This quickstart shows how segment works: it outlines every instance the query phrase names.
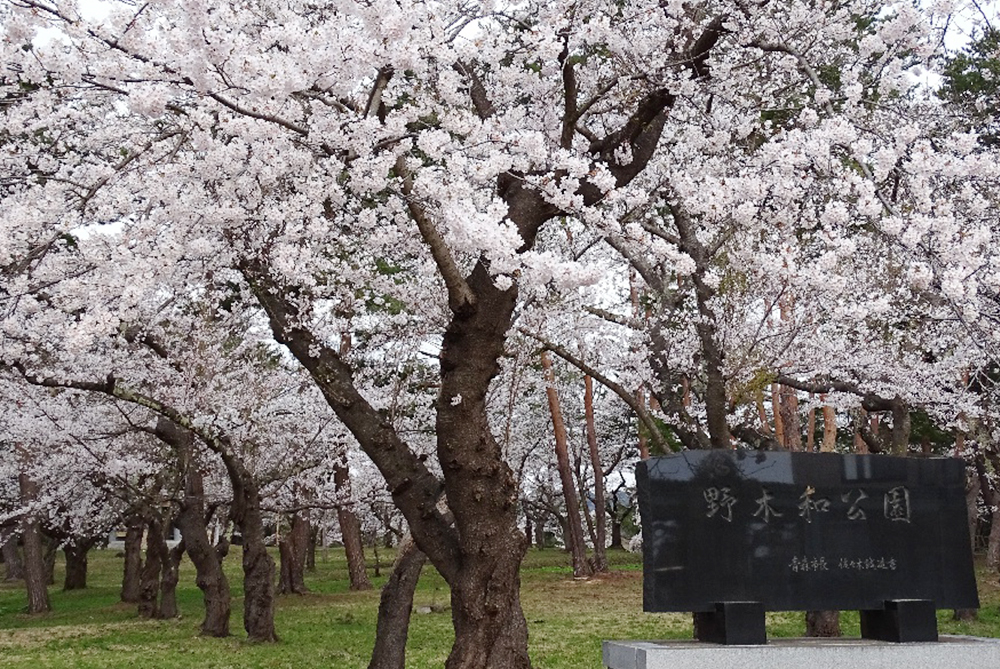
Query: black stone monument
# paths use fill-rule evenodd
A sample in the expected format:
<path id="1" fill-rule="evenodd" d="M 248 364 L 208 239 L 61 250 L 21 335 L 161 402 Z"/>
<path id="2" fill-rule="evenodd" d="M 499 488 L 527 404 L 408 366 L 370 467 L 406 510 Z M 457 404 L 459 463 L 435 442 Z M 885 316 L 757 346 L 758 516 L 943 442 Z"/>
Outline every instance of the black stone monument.
<path id="1" fill-rule="evenodd" d="M 636 473 L 643 537 L 644 567 L 644 610 L 651 612 L 705 612 L 702 640 L 723 643 L 766 643 L 763 618 L 766 610 L 861 610 L 863 637 L 895 641 L 937 640 L 936 608 L 979 608 L 971 553 L 965 496 L 965 466 L 961 460 L 950 458 L 908 458 L 874 455 L 713 450 L 684 452 L 639 462 Z"/>

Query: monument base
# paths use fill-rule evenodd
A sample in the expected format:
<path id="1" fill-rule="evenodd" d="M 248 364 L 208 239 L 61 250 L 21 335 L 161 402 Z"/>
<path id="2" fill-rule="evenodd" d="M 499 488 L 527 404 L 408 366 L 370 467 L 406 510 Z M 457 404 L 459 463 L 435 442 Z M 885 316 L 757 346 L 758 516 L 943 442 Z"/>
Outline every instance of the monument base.
<path id="1" fill-rule="evenodd" d="M 805 667 L 809 669 L 884 669 L 888 667 L 905 667 L 909 669 L 940 669 L 944 667 L 993 667 L 1000 656 L 1000 639 L 959 636 L 941 636 L 938 642 L 897 643 L 858 638 L 772 638 L 767 645 L 739 646 L 726 646 L 690 640 L 652 641 L 604 641 L 603 646 L 603 666 L 609 669 L 704 669 L 708 667 L 731 669 L 801 669 Z"/>

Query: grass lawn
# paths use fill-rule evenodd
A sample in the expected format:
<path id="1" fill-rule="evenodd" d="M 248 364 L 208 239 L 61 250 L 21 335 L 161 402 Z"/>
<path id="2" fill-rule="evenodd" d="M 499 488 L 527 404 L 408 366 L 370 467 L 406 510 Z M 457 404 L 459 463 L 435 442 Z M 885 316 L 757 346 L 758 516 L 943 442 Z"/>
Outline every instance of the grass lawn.
<path id="1" fill-rule="evenodd" d="M 340 549 L 319 552 L 316 572 L 306 575 L 312 595 L 279 597 L 276 625 L 282 642 L 268 645 L 249 644 L 243 639 L 238 549 L 226 561 L 234 596 L 233 637 L 226 639 L 201 638 L 196 633 L 202 614 L 201 593 L 194 587 L 194 569 L 187 561 L 182 566 L 178 597 L 182 618 L 166 621 L 137 620 L 134 607 L 117 602 L 123 561 L 114 551 L 91 551 L 89 589 L 65 593 L 56 585 L 49 590 L 54 612 L 41 616 L 25 616 L 26 599 L 21 583 L 0 583 L 0 666 L 7 668 L 227 667 L 366 668 L 375 627 L 378 591 L 355 593 L 347 590 L 346 562 Z M 642 614 L 640 556 L 616 552 L 611 554 L 613 573 L 606 577 L 583 581 L 572 580 L 567 555 L 557 550 L 530 551 L 522 568 L 522 600 L 529 625 L 532 660 L 538 669 L 577 669 L 600 666 L 600 643 L 604 639 L 689 638 L 692 632 L 689 614 Z M 452 641 L 447 588 L 438 574 L 427 567 L 418 587 L 414 605 L 441 607 L 443 612 L 413 614 L 407 653 L 408 667 L 441 668 Z M 976 623 L 955 623 L 948 611 L 938 612 L 941 633 L 1000 637 L 1000 587 L 996 576 L 978 567 L 982 611 Z M 768 633 L 772 636 L 799 636 L 803 630 L 802 613 L 768 614 Z M 859 636 L 857 613 L 850 612 L 843 615 L 844 634 Z M 374 578 L 377 588 L 384 582 L 392 555 L 381 554 L 381 577 Z M 57 562 L 56 579 L 61 585 L 62 567 Z M 370 574 L 376 563 L 369 553 Z"/>

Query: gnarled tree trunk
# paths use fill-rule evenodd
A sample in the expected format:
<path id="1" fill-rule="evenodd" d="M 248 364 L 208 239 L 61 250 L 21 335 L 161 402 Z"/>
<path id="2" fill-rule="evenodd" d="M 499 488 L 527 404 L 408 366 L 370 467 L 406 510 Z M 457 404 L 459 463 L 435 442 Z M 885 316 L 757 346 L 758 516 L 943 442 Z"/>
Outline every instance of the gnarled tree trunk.
<path id="1" fill-rule="evenodd" d="M 201 635 L 216 637 L 225 637 L 230 635 L 231 596 L 228 581 L 222 567 L 222 560 L 229 547 L 224 543 L 220 551 L 213 546 L 209 536 L 203 476 L 197 467 L 193 457 L 194 435 L 170 420 L 162 418 L 157 421 L 156 433 L 158 437 L 175 448 L 180 470 L 186 472 L 184 494 L 175 522 L 181 533 L 183 545 L 196 570 L 196 583 L 203 594 L 205 614 L 200 630 Z"/>
<path id="2" fill-rule="evenodd" d="M 45 581 L 47 585 L 55 585 L 55 565 L 59 544 L 59 540 L 43 531 L 41 535 L 42 542 L 44 574 Z"/>
<path id="3" fill-rule="evenodd" d="M 244 626 L 251 641 L 264 642 L 278 641 L 274 623 L 275 586 L 275 563 L 266 550 L 264 539 L 264 530 L 257 484 L 243 465 L 231 457 L 224 458 L 234 489 L 234 499 L 231 513 L 242 537 L 242 562 L 244 577 Z"/>

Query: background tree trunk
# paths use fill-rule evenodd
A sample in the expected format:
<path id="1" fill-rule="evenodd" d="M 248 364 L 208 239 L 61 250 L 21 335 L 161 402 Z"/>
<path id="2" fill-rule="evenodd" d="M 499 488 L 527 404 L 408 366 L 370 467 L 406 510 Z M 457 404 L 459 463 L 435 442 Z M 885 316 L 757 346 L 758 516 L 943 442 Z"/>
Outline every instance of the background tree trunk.
<path id="1" fill-rule="evenodd" d="M 306 562 L 305 566 L 306 570 L 312 573 L 316 571 L 316 555 L 319 542 L 319 527 L 311 525 L 310 529 L 306 554 Z"/>
<path id="2" fill-rule="evenodd" d="M 350 589 L 359 591 L 373 589 L 366 571 L 364 552 L 360 524 L 357 516 L 347 504 L 342 504 L 337 511 L 339 525 L 347 559 L 350 582 Z M 334 468 L 334 483 L 340 499 L 350 499 L 350 482 L 348 467 L 339 465 Z"/>
<path id="3" fill-rule="evenodd" d="M 275 568 L 274 561 L 267 552 L 264 542 L 264 532 L 259 500 L 259 491 L 247 472 L 242 471 L 241 490 L 235 491 L 241 495 L 240 514 L 237 523 L 240 529 L 243 541 L 244 603 L 244 626 L 251 641 L 273 642 L 278 640 L 274 623 L 274 586 Z"/>
<path id="4" fill-rule="evenodd" d="M 308 592 L 304 579 L 305 566 L 309 540 L 309 521 L 300 513 L 296 513 L 291 516 L 290 529 L 279 541 L 280 570 L 278 590 L 279 594 L 304 594 Z"/>
<path id="5" fill-rule="evenodd" d="M 123 603 L 138 603 L 141 591 L 141 581 L 140 576 L 142 564 L 142 556 L 141 552 L 143 535 L 145 523 L 141 517 L 133 516 L 128 519 L 124 542 L 124 571 L 120 598 Z"/>
<path id="6" fill-rule="evenodd" d="M 210 543 L 204 508 L 204 491 L 201 473 L 191 466 L 187 475 L 185 497 L 178 514 L 177 521 L 187 552 L 196 571 L 196 583 L 203 594 L 205 616 L 200 629 L 202 636 L 225 637 L 230 635 L 229 623 L 231 612 L 231 598 L 228 580 L 222 567 L 222 554 Z"/>
<path id="7" fill-rule="evenodd" d="M 5 567 L 5 581 L 15 581 L 20 580 L 24 577 L 23 564 L 18 546 L 19 536 L 17 533 L 12 533 L 9 537 L 2 545 L 2 551 Z"/>
<path id="8" fill-rule="evenodd" d="M 426 557 L 417 547 L 408 534 L 400 544 L 395 564 L 388 580 L 382 589 L 378 613 L 376 638 L 370 663 L 367 669 L 405 669 L 405 650 L 415 588 Z"/>
<path id="9" fill-rule="evenodd" d="M 176 588 L 179 578 L 179 565 L 185 549 L 183 540 L 173 548 L 168 550 L 163 561 L 160 584 L 160 604 L 158 617 L 166 619 L 175 618 L 179 616 L 176 597 Z"/>
<path id="10" fill-rule="evenodd" d="M 1000 566 L 1000 507 L 995 507 L 991 514 L 992 522 L 988 540 L 986 558 L 986 564 L 989 569 L 996 571 Z"/>
<path id="11" fill-rule="evenodd" d="M 608 565 L 605 547 L 606 543 L 606 506 L 603 471 L 598 444 L 594 411 L 593 380 L 590 376 L 585 375 L 585 415 L 587 438 L 591 463 L 594 474 L 594 512 L 595 518 L 594 557 L 593 566 L 595 572 L 604 573 L 608 572 Z"/>
<path id="12" fill-rule="evenodd" d="M 50 536 L 43 531 L 41 535 L 43 554 L 43 560 L 45 580 L 47 585 L 55 585 L 55 564 L 58 551 L 58 540 L 54 537 Z"/>
<path id="13" fill-rule="evenodd" d="M 67 544 L 63 549 L 66 562 L 66 570 L 64 584 L 64 590 L 84 589 L 87 587 L 88 553 L 94 542 L 92 538 L 72 544 Z"/>
<path id="14" fill-rule="evenodd" d="M 138 614 L 144 618 L 156 618 L 160 616 L 160 610 L 158 601 L 160 590 L 160 580 L 163 569 L 164 563 L 168 558 L 168 551 L 164 536 L 164 521 L 158 514 L 154 514 L 148 521 L 146 535 L 146 553 L 145 560 L 140 571 L 140 591 L 138 605 Z"/>
<path id="15" fill-rule="evenodd" d="M 203 594 L 205 615 L 199 632 L 204 636 L 227 637 L 230 633 L 231 597 L 228 581 L 222 567 L 222 560 L 229 549 L 224 537 L 220 537 L 221 544 L 218 550 L 211 543 L 208 528 L 208 515 L 205 508 L 205 497 L 203 475 L 194 462 L 194 434 L 165 418 L 160 418 L 157 423 L 156 435 L 174 448 L 180 470 L 184 472 L 184 494 L 177 515 L 176 524 L 181 533 L 183 546 L 196 570 L 196 583 Z"/>
<path id="16" fill-rule="evenodd" d="M 32 514 L 28 514 L 22 522 L 22 537 L 24 556 L 24 578 L 28 600 L 27 613 L 31 615 L 51 611 L 47 588 L 47 578 L 45 570 L 42 537 L 37 518 Z M 26 473 L 20 473 L 19 478 L 19 485 L 22 504 L 29 504 L 38 497 L 39 487 Z"/>
<path id="17" fill-rule="evenodd" d="M 823 424 L 823 440 L 820 448 L 821 452 L 834 452 L 836 447 L 836 439 L 837 435 L 836 422 L 836 412 L 833 406 L 824 405 L 822 408 Z"/>
<path id="18" fill-rule="evenodd" d="M 545 350 L 541 356 L 542 364 L 547 385 L 546 392 L 553 425 L 557 466 L 566 507 L 567 547 L 571 554 L 574 577 L 584 577 L 592 575 L 593 571 L 587 559 L 582 523 L 580 515 L 580 502 L 577 496 L 569 461 L 567 434 L 555 385 L 555 378 L 549 353 Z"/>
<path id="19" fill-rule="evenodd" d="M 779 396 L 780 412 L 781 416 L 783 445 L 788 451 L 802 451 L 803 447 L 802 440 L 801 419 L 799 413 L 799 403 L 796 390 L 784 385 L 780 385 Z"/>
<path id="20" fill-rule="evenodd" d="M 839 637 L 842 635 L 840 627 L 840 615 L 839 611 L 808 611 L 806 614 L 806 637 Z"/>

